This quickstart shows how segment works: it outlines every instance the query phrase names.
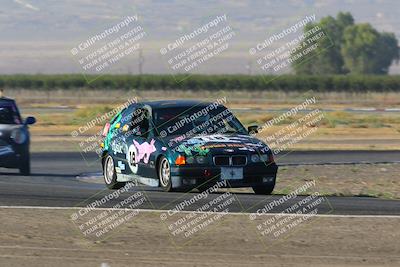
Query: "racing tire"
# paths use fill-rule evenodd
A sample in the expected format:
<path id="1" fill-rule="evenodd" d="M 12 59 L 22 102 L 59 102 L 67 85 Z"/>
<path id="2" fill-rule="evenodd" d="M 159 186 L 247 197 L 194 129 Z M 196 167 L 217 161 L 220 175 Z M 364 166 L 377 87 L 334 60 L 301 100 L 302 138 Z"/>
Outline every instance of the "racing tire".
<path id="1" fill-rule="evenodd" d="M 30 159 L 29 151 L 21 157 L 21 163 L 19 167 L 20 174 L 25 176 L 29 176 L 31 174 Z"/>
<path id="2" fill-rule="evenodd" d="M 173 191 L 171 177 L 171 169 L 170 164 L 168 160 L 165 156 L 161 156 L 160 161 L 159 159 L 158 169 L 157 171 L 160 183 L 161 188 L 166 192 L 170 192 Z"/>
<path id="3" fill-rule="evenodd" d="M 260 186 L 253 186 L 252 188 L 255 194 L 260 195 L 269 195 L 273 192 L 275 185 L 275 181 L 274 183 Z"/>
<path id="4" fill-rule="evenodd" d="M 106 186 L 110 189 L 119 189 L 123 187 L 127 183 L 123 182 L 118 182 L 115 167 L 114 160 L 111 155 L 107 154 L 104 161 L 103 168 L 103 176 Z"/>

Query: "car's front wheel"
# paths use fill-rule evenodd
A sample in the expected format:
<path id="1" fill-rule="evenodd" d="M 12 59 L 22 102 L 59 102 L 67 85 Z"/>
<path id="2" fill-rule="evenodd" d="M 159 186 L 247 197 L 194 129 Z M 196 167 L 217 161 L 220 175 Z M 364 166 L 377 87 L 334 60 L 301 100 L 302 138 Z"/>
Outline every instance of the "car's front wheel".
<path id="1" fill-rule="evenodd" d="M 252 187 L 255 194 L 264 195 L 269 195 L 273 192 L 275 185 L 275 181 L 273 184 L 269 184 L 260 186 L 254 186 Z"/>
<path id="2" fill-rule="evenodd" d="M 158 175 L 162 189 L 167 192 L 173 191 L 172 190 L 171 173 L 171 169 L 170 164 L 168 160 L 165 156 L 161 156 L 158 166 Z"/>
<path id="3" fill-rule="evenodd" d="M 117 177 L 114 164 L 114 161 L 111 155 L 107 155 L 104 161 L 103 172 L 104 179 L 106 186 L 110 189 L 117 189 L 121 188 L 126 184 L 123 182 L 117 182 Z"/>

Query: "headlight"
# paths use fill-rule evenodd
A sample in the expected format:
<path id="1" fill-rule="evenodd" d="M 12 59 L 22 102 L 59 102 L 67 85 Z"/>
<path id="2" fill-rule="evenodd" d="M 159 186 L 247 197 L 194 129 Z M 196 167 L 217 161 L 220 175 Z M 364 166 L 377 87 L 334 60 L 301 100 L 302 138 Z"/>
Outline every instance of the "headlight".
<path id="1" fill-rule="evenodd" d="M 186 157 L 186 161 L 189 165 L 190 164 L 194 163 L 194 158 L 192 157 L 188 157 L 187 159 Z"/>
<path id="2" fill-rule="evenodd" d="M 269 161 L 269 157 L 268 154 L 264 154 L 258 155 L 259 154 L 255 154 L 251 155 L 251 161 L 255 163 L 260 162 L 265 162 Z"/>
<path id="3" fill-rule="evenodd" d="M 196 159 L 197 163 L 202 164 L 204 164 L 206 161 L 206 157 L 202 156 L 197 156 Z"/>
<path id="4" fill-rule="evenodd" d="M 251 155 L 251 161 L 254 162 L 259 162 L 260 160 L 260 158 L 258 154 L 255 154 Z"/>
<path id="5" fill-rule="evenodd" d="M 11 137 L 16 144 L 22 144 L 27 140 L 27 136 L 25 132 L 23 130 L 19 129 L 12 130 Z"/>
<path id="6" fill-rule="evenodd" d="M 262 156 L 260 157 L 262 162 L 266 162 L 269 161 L 269 155 L 267 154 L 262 154 L 264 155 L 260 155 Z"/>

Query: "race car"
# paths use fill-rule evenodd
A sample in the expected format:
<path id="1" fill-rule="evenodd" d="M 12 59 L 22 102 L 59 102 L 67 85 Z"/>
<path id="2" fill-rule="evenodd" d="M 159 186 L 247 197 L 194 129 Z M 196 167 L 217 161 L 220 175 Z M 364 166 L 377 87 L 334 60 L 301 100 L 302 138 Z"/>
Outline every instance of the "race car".
<path id="1" fill-rule="evenodd" d="M 253 136 L 257 131 L 257 126 L 250 126 L 247 130 L 232 113 L 229 109 L 217 102 L 206 103 L 197 101 L 177 100 L 173 101 L 158 101 L 135 103 L 122 110 L 108 123 L 103 127 L 102 159 L 103 175 L 106 186 L 111 189 L 117 189 L 123 187 L 126 182 L 135 182 L 149 186 L 160 187 L 165 191 L 176 191 L 197 189 L 203 191 L 219 182 L 225 187 L 252 187 L 256 194 L 270 194 L 274 189 L 278 167 L 275 163 L 272 152 L 266 144 Z"/>
<path id="2" fill-rule="evenodd" d="M 30 175 L 30 155 L 29 151 L 30 139 L 28 125 L 36 123 L 35 117 L 27 117 L 24 122 L 22 120 L 17 106 L 14 100 L 0 96 L 0 167 L 11 168 L 18 168 L 22 175 Z"/>

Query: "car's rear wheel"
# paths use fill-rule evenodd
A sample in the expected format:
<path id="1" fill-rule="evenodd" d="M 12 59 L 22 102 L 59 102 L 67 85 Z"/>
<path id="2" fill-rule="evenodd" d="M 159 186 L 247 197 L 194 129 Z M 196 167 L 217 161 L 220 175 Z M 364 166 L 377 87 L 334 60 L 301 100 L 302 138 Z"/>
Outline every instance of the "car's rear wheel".
<path id="1" fill-rule="evenodd" d="M 173 191 L 172 190 L 171 173 L 171 169 L 170 164 L 167 158 L 163 156 L 161 156 L 158 166 L 158 175 L 162 189 L 167 192 Z"/>
<path id="2" fill-rule="evenodd" d="M 22 155 L 21 160 L 20 167 L 19 165 L 19 170 L 21 175 L 29 176 L 31 172 L 30 163 L 30 158 L 29 151 Z"/>
<path id="3" fill-rule="evenodd" d="M 273 184 L 269 184 L 260 186 L 254 186 L 252 187 L 255 194 L 264 195 L 269 195 L 273 192 L 275 185 L 275 181 Z"/>
<path id="4" fill-rule="evenodd" d="M 103 172 L 104 179 L 106 186 L 110 189 L 118 189 L 124 186 L 127 183 L 121 182 L 117 182 L 117 177 L 115 169 L 114 161 L 111 155 L 107 155 L 104 161 Z"/>

